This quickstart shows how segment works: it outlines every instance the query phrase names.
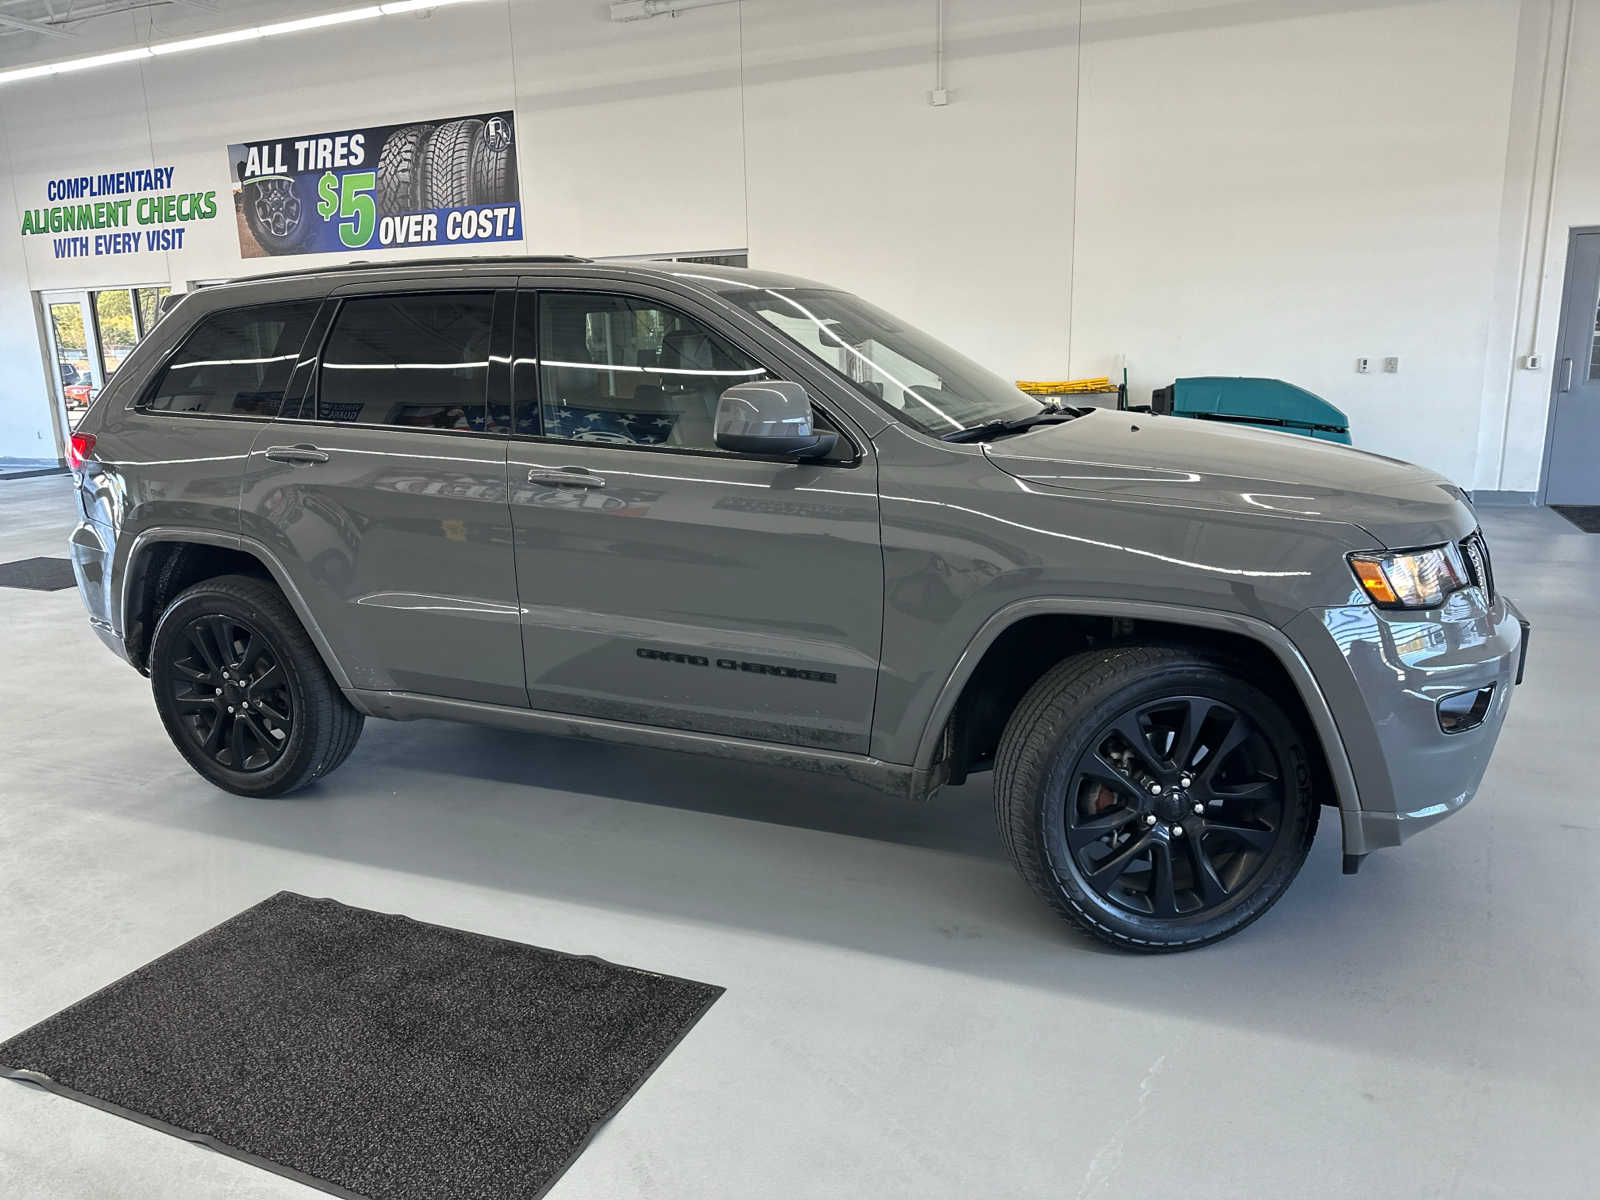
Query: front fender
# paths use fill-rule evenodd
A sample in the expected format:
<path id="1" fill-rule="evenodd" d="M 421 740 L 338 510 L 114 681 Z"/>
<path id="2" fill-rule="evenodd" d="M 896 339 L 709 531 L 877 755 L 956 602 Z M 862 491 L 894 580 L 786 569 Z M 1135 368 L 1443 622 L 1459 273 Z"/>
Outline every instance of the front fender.
<path id="1" fill-rule="evenodd" d="M 1313 672 L 1293 642 L 1271 623 L 1244 615 L 1145 601 L 1110 602 L 1059 597 L 1024 599 L 1003 607 L 986 621 L 962 651 L 940 689 L 918 742 L 913 766 L 924 772 L 932 767 L 944 729 L 966 684 L 987 652 L 1007 629 L 1032 616 L 1051 615 L 1128 619 L 1207 630 L 1242 637 L 1266 649 L 1282 667 L 1301 698 L 1325 758 L 1341 814 L 1359 814 L 1361 810 L 1354 772 L 1331 708 Z M 1344 821 L 1347 854 L 1366 854 L 1368 847 L 1351 845 L 1350 829 L 1360 830 L 1360 822 Z"/>

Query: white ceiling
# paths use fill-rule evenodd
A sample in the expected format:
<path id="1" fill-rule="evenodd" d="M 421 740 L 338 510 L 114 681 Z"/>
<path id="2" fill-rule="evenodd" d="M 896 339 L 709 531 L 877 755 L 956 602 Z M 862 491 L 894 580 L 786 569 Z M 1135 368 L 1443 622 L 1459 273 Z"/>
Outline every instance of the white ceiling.
<path id="1" fill-rule="evenodd" d="M 0 0 L 0 65 L 11 67 L 120 49 L 153 40 L 201 35 L 271 21 L 357 6 L 361 0 Z"/>
<path id="2" fill-rule="evenodd" d="M 227 0 L 0 0 L 0 36 L 52 42 L 65 46 L 77 39 L 79 27 L 87 20 L 114 17 L 137 10 L 146 10 L 171 4 L 217 15 L 227 5 Z"/>

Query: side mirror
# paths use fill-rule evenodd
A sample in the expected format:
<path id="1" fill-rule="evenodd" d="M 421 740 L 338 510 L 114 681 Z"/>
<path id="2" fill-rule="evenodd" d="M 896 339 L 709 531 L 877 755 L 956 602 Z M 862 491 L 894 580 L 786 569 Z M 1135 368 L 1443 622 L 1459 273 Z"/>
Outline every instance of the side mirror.
<path id="1" fill-rule="evenodd" d="M 740 384 L 727 389 L 720 397 L 715 420 L 715 441 L 719 448 L 743 453 L 803 459 L 826 457 L 838 443 L 836 433 L 815 431 L 810 400 L 802 385 L 790 381 L 774 380 L 765 382 Z"/>

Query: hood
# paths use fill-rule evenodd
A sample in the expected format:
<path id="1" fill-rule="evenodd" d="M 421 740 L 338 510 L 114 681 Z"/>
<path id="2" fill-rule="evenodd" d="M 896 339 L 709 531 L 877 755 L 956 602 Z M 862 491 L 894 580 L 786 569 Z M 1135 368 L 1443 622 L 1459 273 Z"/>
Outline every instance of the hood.
<path id="1" fill-rule="evenodd" d="M 1200 420 L 1113 410 L 1095 410 L 1071 422 L 1041 427 L 985 445 L 985 452 L 996 467 L 1034 486 L 1159 502 L 1184 507 L 1353 524 L 1389 549 L 1461 539 L 1477 524 L 1460 490 L 1439 475 L 1406 462 L 1307 437 Z"/>

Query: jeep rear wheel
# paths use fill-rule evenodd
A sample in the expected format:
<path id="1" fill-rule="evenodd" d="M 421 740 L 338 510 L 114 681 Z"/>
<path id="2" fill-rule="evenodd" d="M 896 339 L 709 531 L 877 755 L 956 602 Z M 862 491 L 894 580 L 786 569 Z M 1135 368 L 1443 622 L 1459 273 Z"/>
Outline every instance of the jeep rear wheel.
<path id="1" fill-rule="evenodd" d="M 1001 833 L 1022 875 L 1055 909 L 1089 934 L 1120 947 L 1153 952 L 1195 948 L 1234 934 L 1264 913 L 1286 890 L 1305 858 L 1316 828 L 1318 811 L 1305 746 L 1278 703 L 1228 663 L 1174 647 L 1124 647 L 1074 656 L 1051 669 L 1025 696 L 1008 724 L 996 759 L 996 807 Z"/>
<path id="2" fill-rule="evenodd" d="M 176 747 L 199 773 L 224 789 L 246 796 L 279 796 L 295 790 L 336 768 L 353 749 L 364 720 L 338 689 L 302 626 L 277 588 L 262 579 L 233 575 L 204 581 L 182 592 L 160 616 L 148 659 L 155 700 L 163 722 Z"/>

